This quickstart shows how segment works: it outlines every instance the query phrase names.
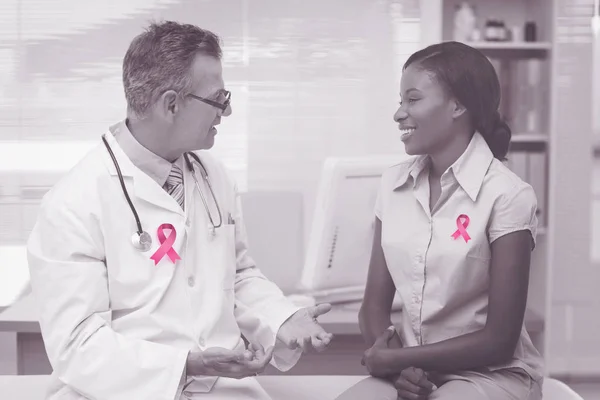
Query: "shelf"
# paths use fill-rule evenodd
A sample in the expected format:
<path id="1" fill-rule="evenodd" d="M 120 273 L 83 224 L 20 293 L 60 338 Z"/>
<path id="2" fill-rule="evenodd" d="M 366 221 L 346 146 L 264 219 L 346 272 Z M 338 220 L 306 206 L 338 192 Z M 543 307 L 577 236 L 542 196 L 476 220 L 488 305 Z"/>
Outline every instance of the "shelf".
<path id="1" fill-rule="evenodd" d="M 547 58 L 548 54 L 552 47 L 552 44 L 548 42 L 510 42 L 479 41 L 475 42 L 464 42 L 468 45 L 479 50 L 489 58 L 506 60 L 527 59 L 542 59 Z"/>
<path id="2" fill-rule="evenodd" d="M 511 139 L 511 143 L 547 143 L 549 139 L 547 134 L 543 133 L 513 133 Z"/>
<path id="3" fill-rule="evenodd" d="M 482 41 L 478 41 L 476 42 L 465 42 L 465 44 L 480 50 L 511 50 L 509 51 L 521 50 L 525 51 L 532 50 L 543 51 L 552 49 L 552 44 L 549 42 L 504 42 Z"/>

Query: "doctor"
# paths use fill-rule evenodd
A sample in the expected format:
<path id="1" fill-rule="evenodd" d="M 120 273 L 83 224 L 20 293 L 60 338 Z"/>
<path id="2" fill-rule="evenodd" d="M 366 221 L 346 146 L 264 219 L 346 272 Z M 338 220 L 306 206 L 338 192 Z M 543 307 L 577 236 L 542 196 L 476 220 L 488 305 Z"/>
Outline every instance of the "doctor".
<path id="1" fill-rule="evenodd" d="M 318 324 L 316 318 L 330 309 L 328 304 L 301 309 L 287 300 L 277 286 L 263 276 L 249 256 L 238 194 L 234 184 L 221 164 L 200 149 L 211 149 L 222 116 L 231 115 L 230 94 L 223 86 L 220 40 L 212 33 L 192 25 L 167 22 L 152 25 L 132 41 L 123 61 L 123 81 L 128 108 L 127 119 L 111 127 L 95 147 L 45 196 L 38 219 L 28 241 L 28 256 L 33 293 L 39 309 L 41 330 L 53 372 L 47 399 L 148 400 L 199 399 L 270 399 L 254 377 L 270 363 L 284 372 L 292 367 L 304 351 L 325 349 L 332 338 Z"/>

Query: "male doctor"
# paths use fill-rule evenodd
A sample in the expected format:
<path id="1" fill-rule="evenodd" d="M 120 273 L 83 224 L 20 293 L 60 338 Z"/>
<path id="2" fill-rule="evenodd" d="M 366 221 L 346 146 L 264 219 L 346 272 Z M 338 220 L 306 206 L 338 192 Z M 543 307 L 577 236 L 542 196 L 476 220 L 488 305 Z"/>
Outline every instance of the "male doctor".
<path id="1" fill-rule="evenodd" d="M 328 304 L 301 309 L 286 299 L 276 285 L 263 276 L 249 256 L 238 194 L 222 165 L 200 149 L 212 148 L 220 119 L 231 114 L 230 93 L 223 87 L 220 40 L 212 33 L 192 25 L 167 22 L 152 25 L 132 41 L 123 61 L 123 81 L 128 108 L 127 119 L 111 127 L 95 147 L 45 196 L 38 219 L 28 241 L 28 257 L 33 293 L 39 309 L 41 330 L 53 372 L 47 399 L 143 400 L 204 399 L 270 399 L 254 377 L 270 363 L 284 372 L 293 366 L 304 351 L 325 349 L 332 337 L 318 325 L 316 318 L 330 309 Z M 183 155 L 192 150 L 202 163 L 193 161 L 197 183 Z"/>

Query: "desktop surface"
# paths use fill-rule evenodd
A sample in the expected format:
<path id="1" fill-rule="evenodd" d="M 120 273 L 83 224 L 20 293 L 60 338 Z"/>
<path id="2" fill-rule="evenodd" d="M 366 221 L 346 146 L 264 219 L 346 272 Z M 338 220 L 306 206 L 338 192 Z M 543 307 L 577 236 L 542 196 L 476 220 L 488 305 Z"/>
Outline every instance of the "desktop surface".
<path id="1" fill-rule="evenodd" d="M 9 332 L 40 332 L 37 314 L 32 296 L 30 295 L 22 298 L 16 302 L 11 306 L 0 312 L 0 331 Z M 349 302 L 347 303 L 333 304 L 332 310 L 328 313 L 323 315 L 318 318 L 320 324 L 327 330 L 336 335 L 356 335 L 361 334 L 358 325 L 358 313 L 361 302 Z M 525 316 L 525 325 L 528 330 L 534 332 L 540 331 L 544 327 L 544 322 L 542 318 L 530 309 L 527 309 Z M 391 315 L 393 323 L 401 323 L 401 311 L 394 311 Z"/>

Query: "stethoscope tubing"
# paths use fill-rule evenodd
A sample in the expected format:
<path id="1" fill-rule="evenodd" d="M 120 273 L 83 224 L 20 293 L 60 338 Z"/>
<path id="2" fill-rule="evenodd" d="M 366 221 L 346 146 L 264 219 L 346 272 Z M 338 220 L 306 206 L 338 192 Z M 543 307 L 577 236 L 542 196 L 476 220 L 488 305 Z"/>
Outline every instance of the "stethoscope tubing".
<path id="1" fill-rule="evenodd" d="M 221 210 L 215 195 L 207 172 L 204 166 L 197 155 L 192 152 L 184 153 L 184 158 L 188 168 L 190 171 L 195 183 L 195 185 L 200 195 L 213 229 L 221 227 L 223 222 Z M 218 225 L 215 225 L 214 221 L 207 202 L 200 187 L 199 183 L 196 177 L 195 169 L 192 162 L 189 158 L 190 155 L 194 160 L 201 168 L 201 174 L 208 187 L 214 202 L 217 209 L 217 213 L 219 216 L 219 221 Z"/>
<path id="2" fill-rule="evenodd" d="M 200 195 L 206 211 L 211 223 L 213 230 L 222 226 L 223 219 L 220 208 L 208 176 L 208 174 L 204 166 L 198 156 L 192 152 L 187 152 L 183 154 L 187 166 L 191 173 L 195 183 L 196 188 Z M 117 160 L 104 135 L 102 137 L 104 144 L 111 157 L 119 178 L 120 185 L 135 219 L 138 231 L 137 230 L 138 235 L 142 235 L 144 233 L 140 219 L 135 207 L 132 202 L 129 195 Z M 189 158 L 190 155 L 201 168 L 201 174 L 208 187 L 216 207 L 219 218 L 219 224 L 215 226 L 215 224 L 206 200 L 203 194 L 196 176 L 195 169 L 192 162 Z"/>
<path id="3" fill-rule="evenodd" d="M 118 163 L 114 154 L 105 137 L 102 135 L 102 139 L 111 157 L 119 178 L 120 185 L 135 219 L 138 231 L 137 232 L 140 236 L 145 231 L 143 231 L 140 219 L 127 191 L 121 171 Z"/>

